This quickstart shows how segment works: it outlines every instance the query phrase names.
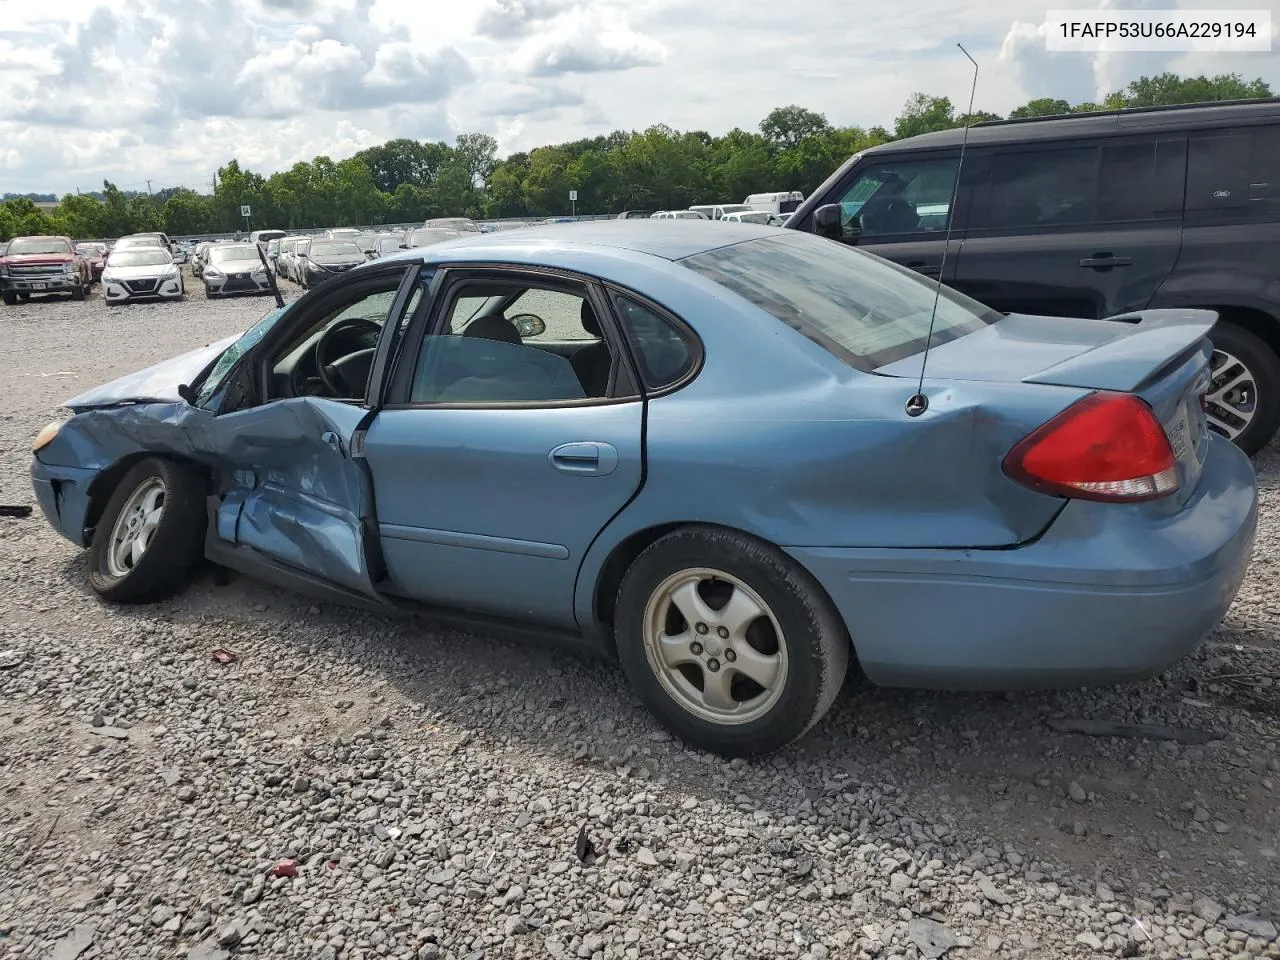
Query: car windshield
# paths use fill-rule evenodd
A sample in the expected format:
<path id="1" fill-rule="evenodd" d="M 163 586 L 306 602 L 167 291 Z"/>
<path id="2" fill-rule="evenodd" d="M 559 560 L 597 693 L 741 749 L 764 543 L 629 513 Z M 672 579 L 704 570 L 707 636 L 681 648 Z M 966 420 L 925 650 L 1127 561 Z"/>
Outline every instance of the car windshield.
<path id="1" fill-rule="evenodd" d="M 211 259 L 217 261 L 259 261 L 259 254 L 256 246 L 215 247 L 211 253 Z"/>
<path id="2" fill-rule="evenodd" d="M 289 307 L 275 307 L 235 341 L 220 355 L 199 389 L 195 406 L 204 407 L 215 395 L 237 360 L 259 342 L 276 323 Z"/>
<path id="3" fill-rule="evenodd" d="M 8 255 L 48 254 L 70 254 L 72 250 L 68 243 L 64 240 L 49 238 L 20 238 L 12 241 L 9 246 Z"/>
<path id="4" fill-rule="evenodd" d="M 157 249 L 140 248 L 120 250 L 114 253 L 109 259 L 109 267 L 157 266 L 170 264 L 173 260 L 163 249 Z"/>
<path id="5" fill-rule="evenodd" d="M 116 242 L 116 249 L 146 247 L 162 247 L 161 243 L 159 239 L 151 237 L 125 237 Z"/>
<path id="6" fill-rule="evenodd" d="M 868 371 L 924 350 L 938 287 L 915 272 L 856 249 L 809 234 L 779 230 L 779 235 L 711 250 L 681 260 L 684 265 L 723 286 L 809 337 L 853 366 Z M 944 286 L 940 290 L 931 344 L 950 342 L 998 320 L 1001 314 Z"/>
<path id="7" fill-rule="evenodd" d="M 737 213 L 750 211 L 752 208 L 744 204 L 728 204 L 721 207 L 722 211 L 726 213 Z"/>
<path id="8" fill-rule="evenodd" d="M 769 224 L 773 215 L 766 212 L 752 211 L 738 213 L 739 221 L 760 224 Z"/>
<path id="9" fill-rule="evenodd" d="M 311 243 L 308 252 L 310 256 L 343 256 L 362 257 L 363 253 L 354 241 L 318 241 Z"/>

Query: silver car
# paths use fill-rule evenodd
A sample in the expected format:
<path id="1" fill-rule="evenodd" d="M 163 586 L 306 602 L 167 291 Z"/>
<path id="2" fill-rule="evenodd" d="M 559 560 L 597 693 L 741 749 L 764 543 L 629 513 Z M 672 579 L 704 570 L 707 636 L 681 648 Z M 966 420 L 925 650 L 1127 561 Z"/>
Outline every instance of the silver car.
<path id="1" fill-rule="evenodd" d="M 257 245 L 253 243 L 234 243 L 212 246 L 208 252 L 208 258 L 202 272 L 206 298 L 211 299 L 239 293 L 263 294 L 271 292 L 270 282 Z"/>
<path id="2" fill-rule="evenodd" d="M 122 250 L 119 243 L 112 252 L 104 269 L 101 279 L 105 303 L 116 304 L 136 300 L 182 300 L 185 292 L 181 270 L 167 250 L 157 245 L 126 246 Z"/>

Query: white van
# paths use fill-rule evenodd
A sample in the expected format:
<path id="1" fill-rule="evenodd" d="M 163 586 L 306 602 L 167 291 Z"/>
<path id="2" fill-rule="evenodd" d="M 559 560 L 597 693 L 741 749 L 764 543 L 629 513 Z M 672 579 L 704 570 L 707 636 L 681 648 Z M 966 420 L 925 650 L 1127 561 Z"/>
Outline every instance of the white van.
<path id="1" fill-rule="evenodd" d="M 743 203 L 753 210 L 759 210 L 777 214 L 794 212 L 804 200 L 804 195 L 798 191 L 762 193 L 749 195 Z"/>
<path id="2" fill-rule="evenodd" d="M 269 241 L 281 239 L 288 235 L 282 230 L 266 229 L 268 230 L 258 230 L 252 231 L 249 238 L 249 241 L 264 247 Z"/>

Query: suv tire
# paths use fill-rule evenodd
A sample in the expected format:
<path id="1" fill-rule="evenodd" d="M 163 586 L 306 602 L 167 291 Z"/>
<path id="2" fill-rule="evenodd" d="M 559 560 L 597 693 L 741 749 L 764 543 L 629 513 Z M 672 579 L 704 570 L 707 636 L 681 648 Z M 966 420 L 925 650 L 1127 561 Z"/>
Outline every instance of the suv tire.
<path id="1" fill-rule="evenodd" d="M 1212 429 L 1220 435 L 1227 435 L 1250 456 L 1256 454 L 1271 438 L 1280 426 L 1280 357 L 1259 337 L 1243 327 L 1220 320 L 1209 334 L 1214 347 L 1213 380 L 1206 396 L 1206 412 Z M 1246 417 L 1240 408 L 1242 404 L 1249 407 L 1250 416 Z M 1236 383 L 1243 375 L 1244 383 Z"/>

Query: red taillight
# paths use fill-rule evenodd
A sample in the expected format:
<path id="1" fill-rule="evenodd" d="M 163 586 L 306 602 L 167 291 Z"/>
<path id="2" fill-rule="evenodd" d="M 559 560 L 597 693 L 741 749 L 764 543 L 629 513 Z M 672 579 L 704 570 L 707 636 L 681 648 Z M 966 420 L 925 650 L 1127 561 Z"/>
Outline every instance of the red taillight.
<path id="1" fill-rule="evenodd" d="M 1027 486 L 1055 496 L 1113 502 L 1130 502 L 1155 499 L 1173 492 L 1178 486 L 1177 465 L 1168 437 L 1149 406 L 1135 395 L 1099 391 L 1079 401 L 1020 441 L 1007 455 L 1003 464 L 1006 475 Z"/>

